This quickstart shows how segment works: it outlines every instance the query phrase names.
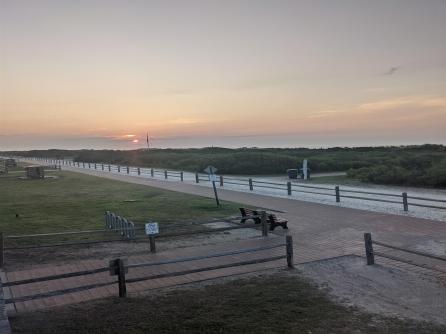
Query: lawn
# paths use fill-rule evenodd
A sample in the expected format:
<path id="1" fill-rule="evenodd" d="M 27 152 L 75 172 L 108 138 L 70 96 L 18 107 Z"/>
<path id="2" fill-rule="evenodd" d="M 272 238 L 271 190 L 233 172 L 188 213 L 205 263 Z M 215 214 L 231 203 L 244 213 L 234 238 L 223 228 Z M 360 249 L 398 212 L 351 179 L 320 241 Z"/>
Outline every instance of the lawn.
<path id="1" fill-rule="evenodd" d="M 19 179 L 20 173 L 15 172 L 0 177 L 0 231 L 9 234 L 41 233 L 46 232 L 104 228 L 104 212 L 108 210 L 134 221 L 138 225 L 150 219 L 161 223 L 184 222 L 223 217 L 237 213 L 238 204 L 223 202 L 221 206 L 217 207 L 214 200 L 206 198 L 117 181 L 65 171 L 52 171 L 46 175 L 56 175 L 57 179 L 33 180 L 27 180 Z"/>
<path id="2" fill-rule="evenodd" d="M 446 333 L 446 327 L 422 322 L 418 322 L 368 314 L 351 307 L 342 306 L 331 301 L 326 294 L 313 285 L 293 274 L 279 273 L 272 275 L 240 279 L 199 288 L 158 293 L 145 297 L 121 299 L 113 298 L 43 311 L 21 314 L 10 318 L 14 334 L 35 333 L 168 333 L 360 333 Z"/>

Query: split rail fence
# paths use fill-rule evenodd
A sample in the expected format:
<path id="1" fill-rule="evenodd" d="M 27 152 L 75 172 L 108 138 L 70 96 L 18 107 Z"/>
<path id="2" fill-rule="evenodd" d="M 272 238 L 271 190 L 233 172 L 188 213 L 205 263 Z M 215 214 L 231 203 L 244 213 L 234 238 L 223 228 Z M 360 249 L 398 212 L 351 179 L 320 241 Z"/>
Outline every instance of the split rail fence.
<path id="1" fill-rule="evenodd" d="M 221 175 L 216 183 L 222 188 L 227 184 L 238 187 L 241 190 L 248 190 L 253 191 L 259 188 L 268 190 L 281 191 L 289 196 L 296 194 L 320 195 L 333 198 L 335 202 L 340 203 L 343 198 L 347 199 L 371 201 L 378 202 L 401 205 L 403 210 L 407 212 L 410 206 L 438 209 L 446 210 L 446 199 L 433 198 L 418 196 L 411 196 L 406 192 L 402 192 L 401 194 L 385 192 L 364 191 L 360 189 L 322 186 L 316 185 L 310 185 L 292 182 L 271 182 L 250 178 L 232 177 Z M 167 180 L 172 179 L 183 182 L 185 181 L 185 174 L 191 174 L 181 171 L 161 170 L 150 168 L 133 167 L 100 163 L 85 162 L 81 162 L 69 160 L 58 160 L 43 158 L 26 158 L 35 160 L 73 167 L 106 171 L 114 173 L 119 173 L 128 174 Z M 196 173 L 194 175 L 195 183 L 206 182 L 210 181 L 208 174 Z"/>
<path id="2" fill-rule="evenodd" d="M 162 261 L 127 264 L 127 260 L 119 258 L 110 261 L 108 266 L 93 269 L 60 274 L 21 280 L 9 281 L 4 283 L 2 287 L 10 287 L 42 282 L 46 282 L 75 277 L 91 275 L 108 272 L 113 276 L 117 276 L 117 280 L 105 281 L 80 286 L 24 296 L 13 298 L 5 299 L 5 303 L 8 304 L 49 297 L 87 290 L 118 284 L 119 297 L 127 297 L 127 285 L 138 282 L 163 278 L 187 275 L 189 274 L 208 271 L 263 263 L 286 259 L 287 267 L 293 269 L 293 242 L 291 236 L 286 236 L 285 243 L 268 246 L 246 249 L 240 249 L 232 251 L 206 255 L 202 256 L 188 257 Z M 150 274 L 142 276 L 127 278 L 129 270 L 136 268 L 146 268 L 169 264 L 184 263 L 200 260 L 251 253 L 274 249 L 284 247 L 284 251 L 283 255 L 279 255 L 235 262 L 224 264 L 189 269 L 158 274 Z"/>
<path id="3" fill-rule="evenodd" d="M 9 251 L 64 247 L 71 246 L 83 246 L 103 243 L 122 242 L 134 242 L 149 241 L 149 247 L 151 252 L 156 252 L 156 239 L 161 239 L 195 235 L 202 234 L 209 234 L 247 228 L 261 229 L 263 236 L 268 236 L 269 231 L 268 226 L 267 215 L 265 211 L 260 212 L 261 224 L 249 224 L 245 223 L 232 226 L 217 228 L 210 228 L 192 229 L 188 231 L 183 230 L 188 228 L 192 225 L 181 224 L 165 224 L 166 230 L 175 228 L 180 231 L 167 232 L 151 235 L 145 235 L 145 226 L 136 227 L 134 222 L 125 218 L 119 216 L 107 210 L 104 215 L 105 219 L 105 229 L 74 231 L 68 231 L 20 235 L 6 235 L 0 231 L 0 268 L 3 267 L 6 261 L 6 253 Z M 42 239 L 56 237 L 66 238 L 70 236 L 85 235 L 104 235 L 109 236 L 112 232 L 116 232 L 118 237 L 93 240 L 80 240 L 44 243 L 34 243 L 32 244 L 20 242 L 22 240 Z M 192 224 L 193 227 L 199 227 L 213 222 L 211 221 L 196 222 Z M 248 217 L 234 217 L 234 219 L 249 219 L 258 217 L 246 216 Z"/>
<path id="4" fill-rule="evenodd" d="M 401 256 L 396 255 L 374 250 L 374 245 L 380 246 L 384 248 L 400 252 L 414 255 L 429 259 L 436 261 L 443 261 L 439 263 L 446 264 L 446 257 L 432 254 L 416 250 L 400 247 L 386 243 L 378 241 L 372 240 L 372 236 L 371 233 L 364 233 L 364 238 L 365 250 L 367 261 L 367 265 L 371 265 L 375 264 L 375 256 L 386 258 L 392 260 L 409 264 L 415 266 L 443 273 L 446 273 L 446 265 L 444 268 L 430 264 L 422 263 L 405 258 Z"/>

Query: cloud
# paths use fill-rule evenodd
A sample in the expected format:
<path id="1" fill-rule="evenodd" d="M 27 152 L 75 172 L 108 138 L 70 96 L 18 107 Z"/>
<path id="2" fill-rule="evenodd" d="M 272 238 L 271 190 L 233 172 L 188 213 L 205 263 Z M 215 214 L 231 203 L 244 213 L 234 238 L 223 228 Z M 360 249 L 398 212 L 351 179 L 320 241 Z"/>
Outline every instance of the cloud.
<path id="1" fill-rule="evenodd" d="M 391 67 L 389 70 L 384 73 L 384 75 L 388 75 L 389 76 L 394 74 L 398 71 L 400 70 L 400 66 L 394 66 L 396 67 Z"/>
<path id="2" fill-rule="evenodd" d="M 411 96 L 407 97 L 403 97 L 383 100 L 379 101 L 364 103 L 358 106 L 358 110 L 367 111 L 376 111 L 389 110 L 399 108 L 446 108 L 446 97 L 442 96 L 437 97 L 421 96 Z"/>
<path id="3" fill-rule="evenodd" d="M 206 122 L 204 120 L 187 118 L 178 118 L 176 119 L 170 120 L 166 123 L 178 125 L 188 125 L 193 124 L 202 123 Z"/>

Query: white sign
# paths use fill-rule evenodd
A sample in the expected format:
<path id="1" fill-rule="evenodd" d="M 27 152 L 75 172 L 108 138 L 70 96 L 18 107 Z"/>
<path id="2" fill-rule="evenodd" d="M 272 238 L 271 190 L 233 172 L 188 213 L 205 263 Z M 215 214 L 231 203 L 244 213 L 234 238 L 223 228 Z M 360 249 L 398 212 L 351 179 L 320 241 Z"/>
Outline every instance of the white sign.
<path id="1" fill-rule="evenodd" d="M 211 175 L 212 174 L 216 173 L 217 172 L 217 168 L 213 166 L 210 165 L 204 169 L 204 172 Z"/>
<path id="2" fill-rule="evenodd" d="M 303 176 L 304 180 L 307 180 L 308 178 L 308 162 L 306 158 L 303 162 Z"/>
<path id="3" fill-rule="evenodd" d="M 145 231 L 146 235 L 151 235 L 158 234 L 159 232 L 159 228 L 158 223 L 154 222 L 155 223 L 146 223 L 145 226 Z"/>
<path id="4" fill-rule="evenodd" d="M 209 177 L 209 181 L 212 182 L 217 182 L 217 175 L 213 174 L 210 174 Z"/>

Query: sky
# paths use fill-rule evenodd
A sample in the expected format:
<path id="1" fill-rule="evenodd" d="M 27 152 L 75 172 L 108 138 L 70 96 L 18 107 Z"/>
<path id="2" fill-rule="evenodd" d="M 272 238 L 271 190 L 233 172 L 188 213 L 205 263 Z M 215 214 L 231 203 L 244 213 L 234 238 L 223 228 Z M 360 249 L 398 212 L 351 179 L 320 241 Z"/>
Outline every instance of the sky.
<path id="1" fill-rule="evenodd" d="M 134 0 L 0 0 L 0 150 L 60 148 L 134 149 L 146 146 L 146 132 L 150 134 L 150 146 L 159 148 L 216 146 L 233 147 L 315 147 L 446 143 L 446 1 L 442 0 L 324 0 L 239 1 L 189 0 L 142 1 Z"/>

